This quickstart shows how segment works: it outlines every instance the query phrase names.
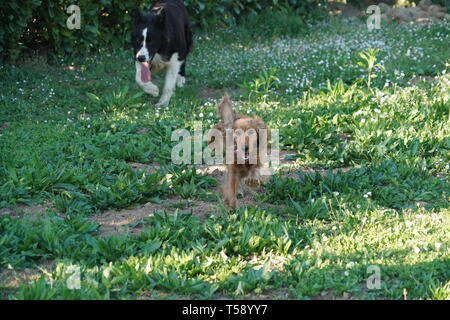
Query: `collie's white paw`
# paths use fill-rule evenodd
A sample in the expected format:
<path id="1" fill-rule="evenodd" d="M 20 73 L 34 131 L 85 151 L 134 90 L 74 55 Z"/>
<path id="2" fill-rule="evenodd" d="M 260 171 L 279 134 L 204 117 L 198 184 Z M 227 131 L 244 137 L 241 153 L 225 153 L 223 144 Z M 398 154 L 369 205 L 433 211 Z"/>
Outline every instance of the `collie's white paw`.
<path id="1" fill-rule="evenodd" d="M 156 107 L 160 108 L 161 107 L 167 107 L 169 104 L 170 99 L 164 99 L 162 97 L 156 105 Z"/>
<path id="2" fill-rule="evenodd" d="M 155 97 L 157 97 L 159 94 L 159 89 L 156 85 L 151 82 L 145 82 L 147 83 L 142 83 L 140 84 L 142 88 L 144 91 L 145 92 Z"/>
<path id="3" fill-rule="evenodd" d="M 182 87 L 184 86 L 186 81 L 185 77 L 184 77 L 180 75 L 179 76 L 178 74 L 176 83 L 178 87 Z"/>

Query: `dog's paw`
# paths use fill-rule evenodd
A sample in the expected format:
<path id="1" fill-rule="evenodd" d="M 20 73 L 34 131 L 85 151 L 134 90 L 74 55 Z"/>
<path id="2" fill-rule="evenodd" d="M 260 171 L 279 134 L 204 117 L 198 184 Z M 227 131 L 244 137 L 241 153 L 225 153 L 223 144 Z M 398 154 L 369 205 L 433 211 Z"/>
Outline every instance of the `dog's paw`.
<path id="1" fill-rule="evenodd" d="M 156 107 L 160 108 L 163 107 L 167 107 L 169 104 L 170 99 L 164 99 L 162 97 L 156 105 Z"/>
<path id="2" fill-rule="evenodd" d="M 141 86 L 144 91 L 145 92 L 155 97 L 157 97 L 159 94 L 159 89 L 156 85 L 151 82 L 145 82 L 147 83 L 143 83 Z"/>
<path id="3" fill-rule="evenodd" d="M 232 211 L 236 209 L 237 207 L 237 199 L 234 197 L 230 197 L 232 198 L 225 198 L 224 201 L 225 205 L 229 208 L 228 209 Z"/>
<path id="4" fill-rule="evenodd" d="M 182 87 L 184 86 L 186 81 L 185 77 L 184 77 L 180 75 L 178 75 L 177 78 L 176 84 L 178 87 Z"/>

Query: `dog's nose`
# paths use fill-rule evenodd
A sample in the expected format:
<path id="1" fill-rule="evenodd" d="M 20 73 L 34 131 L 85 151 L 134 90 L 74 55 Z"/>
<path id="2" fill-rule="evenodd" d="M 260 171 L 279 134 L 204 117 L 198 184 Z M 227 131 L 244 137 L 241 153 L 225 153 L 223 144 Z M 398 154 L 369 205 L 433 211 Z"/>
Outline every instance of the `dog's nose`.
<path id="1" fill-rule="evenodd" d="M 143 55 L 139 55 L 137 58 L 138 61 L 141 62 L 145 62 L 145 56 Z"/>

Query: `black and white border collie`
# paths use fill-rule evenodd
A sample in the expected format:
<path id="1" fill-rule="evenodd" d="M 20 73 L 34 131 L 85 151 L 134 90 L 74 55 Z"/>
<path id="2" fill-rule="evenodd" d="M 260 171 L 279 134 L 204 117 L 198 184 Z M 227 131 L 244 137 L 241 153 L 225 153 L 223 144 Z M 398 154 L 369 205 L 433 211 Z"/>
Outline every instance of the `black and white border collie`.
<path id="1" fill-rule="evenodd" d="M 132 39 L 134 49 L 136 69 L 136 81 L 142 88 L 147 93 L 157 97 L 159 94 L 159 89 L 151 80 L 151 72 L 157 73 L 166 69 L 165 83 L 162 95 L 157 105 L 158 107 L 167 106 L 175 89 L 175 86 L 182 87 L 185 82 L 185 66 L 186 58 L 192 46 L 192 34 L 188 18 L 187 10 L 180 0 L 162 0 L 156 2 L 150 9 L 148 13 L 143 14 L 138 10 L 135 11 L 134 24 Z"/>

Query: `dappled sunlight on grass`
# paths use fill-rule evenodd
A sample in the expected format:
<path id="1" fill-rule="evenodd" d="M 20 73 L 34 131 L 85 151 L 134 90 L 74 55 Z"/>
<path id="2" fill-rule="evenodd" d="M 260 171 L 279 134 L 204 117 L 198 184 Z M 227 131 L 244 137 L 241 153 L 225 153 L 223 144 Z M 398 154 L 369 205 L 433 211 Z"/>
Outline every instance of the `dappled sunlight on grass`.
<path id="1" fill-rule="evenodd" d="M 54 261 L 41 276 L 11 288 L 0 281 L 0 297 L 23 299 L 111 299 L 146 297 L 239 298 L 258 297 L 307 299 L 334 296 L 356 299 L 379 298 L 400 299 L 405 288 L 410 299 L 448 298 L 450 270 L 449 152 L 450 148 L 449 103 L 449 84 L 448 23 L 419 26 L 384 26 L 382 31 L 369 34 L 361 21 L 334 19 L 311 26 L 309 32 L 289 33 L 289 37 L 275 34 L 263 41 L 244 26 L 196 35 L 197 43 L 187 65 L 187 85 L 177 90 L 168 108 L 155 108 L 156 98 L 147 96 L 134 83 L 134 64 L 129 51 L 116 50 L 116 54 L 64 58 L 61 64 L 25 63 L 34 67 L 2 66 L 0 114 L 0 272 L 7 269 L 9 273 L 28 268 L 34 270 L 44 261 Z M 178 166 L 171 163 L 172 133 L 175 129 L 193 130 L 195 121 L 201 121 L 203 132 L 218 121 L 216 104 L 224 92 L 229 92 L 239 113 L 259 116 L 273 129 L 279 129 L 282 165 L 264 186 L 239 199 L 246 205 L 231 213 L 222 204 L 219 187 L 224 168 L 205 169 L 205 165 Z M 366 286 L 369 266 L 381 268 L 381 290 L 371 290 Z M 381 68 L 358 67 L 362 51 L 373 48 L 373 67 L 379 62 Z M 103 233 L 98 221 L 111 226 L 123 226 L 123 231 Z M 44 208 L 30 213 L 8 214 L 37 204 Z M 67 280 L 80 285 L 78 291 L 67 288 Z M 79 284 L 72 276 L 77 269 L 82 275 Z M 98 217 L 108 212 L 107 223 Z M 291 31 L 296 29 L 295 20 L 290 20 Z M 163 76 L 157 76 L 157 84 L 162 85 Z M 135 209 L 139 209 L 138 217 L 131 217 Z"/>

